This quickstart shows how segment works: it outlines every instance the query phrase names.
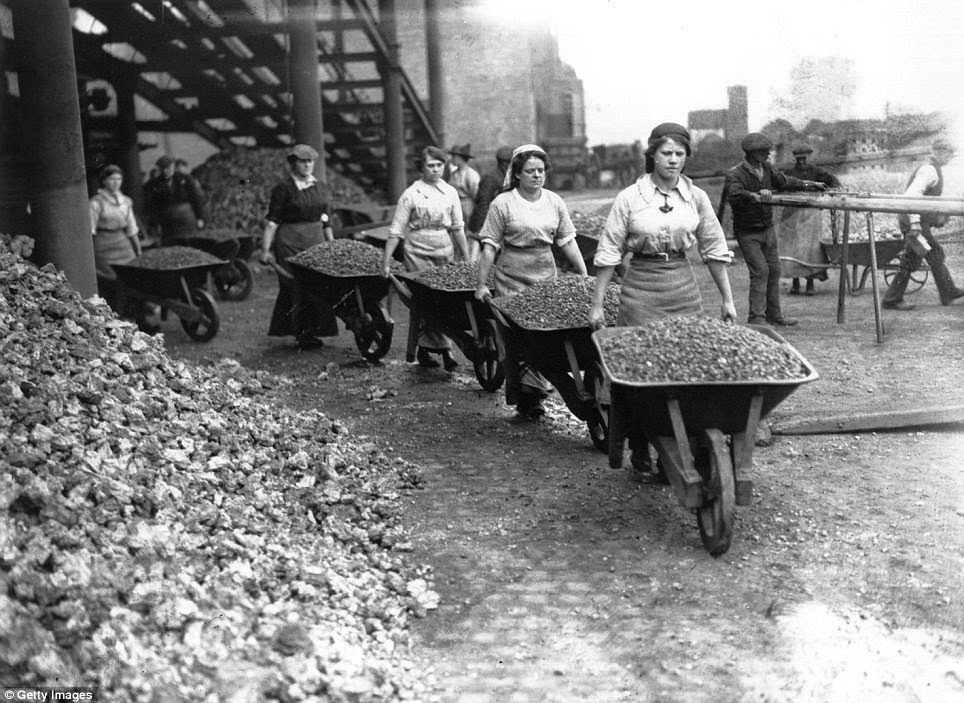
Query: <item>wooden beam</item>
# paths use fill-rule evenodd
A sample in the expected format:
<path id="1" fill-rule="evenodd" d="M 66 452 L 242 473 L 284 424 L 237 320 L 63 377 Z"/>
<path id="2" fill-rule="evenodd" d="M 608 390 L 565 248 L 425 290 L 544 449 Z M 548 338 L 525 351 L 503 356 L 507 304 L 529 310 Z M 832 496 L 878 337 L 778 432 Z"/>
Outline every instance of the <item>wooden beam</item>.
<path id="1" fill-rule="evenodd" d="M 964 424 L 964 405 L 948 405 L 913 409 L 801 417 L 793 417 L 777 420 L 771 427 L 771 433 L 779 435 L 798 435 L 848 433 L 905 429 L 921 427 Z"/>

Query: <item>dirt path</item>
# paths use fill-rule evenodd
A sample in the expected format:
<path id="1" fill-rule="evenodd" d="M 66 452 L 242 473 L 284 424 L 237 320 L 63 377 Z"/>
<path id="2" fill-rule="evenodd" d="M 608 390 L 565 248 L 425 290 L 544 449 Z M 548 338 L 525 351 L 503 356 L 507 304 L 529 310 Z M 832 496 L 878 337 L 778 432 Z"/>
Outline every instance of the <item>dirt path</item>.
<path id="1" fill-rule="evenodd" d="M 753 471 L 754 504 L 738 508 L 733 548 L 717 560 L 702 551 L 694 516 L 680 507 L 668 487 L 638 484 L 627 471 L 608 469 L 606 457 L 593 449 L 583 427 L 556 398 L 545 421 L 514 425 L 500 395 L 482 392 L 465 364 L 459 374 L 425 371 L 403 362 L 407 312 L 395 301 L 395 344 L 382 365 L 361 363 L 348 333 L 321 350 L 299 354 L 287 341 L 263 337 L 276 283 L 265 272 L 249 302 L 222 304 L 222 331 L 209 346 L 189 343 L 174 322 L 165 323 L 168 345 L 174 354 L 195 359 L 233 356 L 248 366 L 281 372 L 302 380 L 290 402 L 319 407 L 374 440 L 390 454 L 419 463 L 424 470 L 424 486 L 404 497 L 405 520 L 411 528 L 413 559 L 432 565 L 442 605 L 415 625 L 415 656 L 435 679 L 440 701 L 948 701 L 964 696 L 964 473 L 964 433 L 958 431 L 776 437 L 771 446 L 756 448 Z M 910 316 L 886 313 L 887 343 L 876 344 L 870 294 L 848 298 L 848 324 L 835 326 L 836 276 L 812 298 L 786 298 L 787 313 L 801 319 L 801 325 L 783 334 L 819 369 L 821 380 L 800 390 L 777 410 L 785 415 L 959 402 L 964 384 L 964 304 L 940 307 L 932 283 L 917 295 L 921 308 Z M 746 268 L 739 263 L 730 269 L 739 310 L 745 309 Z M 964 281 L 964 246 L 951 244 L 947 255 Z M 707 305 L 715 302 L 706 272 L 698 268 Z"/>

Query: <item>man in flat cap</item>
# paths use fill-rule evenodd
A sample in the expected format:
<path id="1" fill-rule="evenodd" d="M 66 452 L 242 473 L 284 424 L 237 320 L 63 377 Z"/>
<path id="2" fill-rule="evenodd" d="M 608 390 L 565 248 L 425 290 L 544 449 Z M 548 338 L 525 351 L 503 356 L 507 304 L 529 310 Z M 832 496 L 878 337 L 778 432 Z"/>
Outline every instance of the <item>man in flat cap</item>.
<path id="1" fill-rule="evenodd" d="M 173 239 L 189 237 L 204 227 L 205 214 L 200 193 L 193 180 L 190 176 L 176 171 L 174 160 L 164 154 L 155 162 L 160 173 L 148 181 L 144 186 L 146 212 L 151 233 L 159 231 L 162 243 L 168 243 Z"/>
<path id="2" fill-rule="evenodd" d="M 932 273 L 938 289 L 941 304 L 945 306 L 964 295 L 964 290 L 955 286 L 945 262 L 946 256 L 942 246 L 934 237 L 932 230 L 946 224 L 947 217 L 941 215 L 915 214 L 900 215 L 898 219 L 901 231 L 905 236 L 905 245 L 901 255 L 901 263 L 883 299 L 883 308 L 899 310 L 912 310 L 916 305 L 906 303 L 903 298 L 912 273 L 926 260 Z M 943 179 L 942 167 L 952 159 L 955 152 L 953 144 L 942 137 L 934 141 L 930 161 L 918 167 L 912 174 L 903 194 L 917 197 L 942 195 Z"/>
<path id="3" fill-rule="evenodd" d="M 481 178 L 478 172 L 467 163 L 473 158 L 470 144 L 453 146 L 449 151 L 450 160 L 447 166 L 447 175 L 445 179 L 449 184 L 455 188 L 459 196 L 463 217 L 463 222 L 468 222 L 473 210 Z"/>
<path id="4" fill-rule="evenodd" d="M 496 153 L 496 167 L 488 171 L 482 176 L 478 186 L 473 208 L 467 221 L 467 239 L 469 250 L 469 255 L 471 262 L 477 260 L 480 253 L 480 242 L 477 235 L 482 229 L 490 204 L 503 186 L 505 174 L 511 162 L 513 148 L 509 146 L 501 146 Z"/>
<path id="5" fill-rule="evenodd" d="M 781 251 L 785 257 L 803 262 L 826 263 L 821 241 L 824 223 L 822 211 L 813 209 L 785 207 L 779 222 L 779 238 Z M 798 179 L 822 183 L 832 189 L 840 189 L 841 183 L 833 173 L 820 168 L 809 162 L 813 147 L 805 141 L 798 141 L 791 146 L 795 165 L 782 169 L 784 174 Z M 782 265 L 784 277 L 792 277 L 790 295 L 800 295 L 800 276 L 806 276 L 806 295 L 811 296 L 815 294 L 814 279 L 827 280 L 826 270 L 810 268 L 796 262 L 785 260 Z"/>
<path id="6" fill-rule="evenodd" d="M 813 189 L 822 191 L 826 188 L 824 184 L 788 176 L 774 169 L 769 161 L 773 143 L 763 133 L 750 133 L 740 143 L 745 155 L 744 161 L 730 169 L 726 175 L 724 192 L 733 212 L 733 227 L 735 236 L 748 268 L 750 280 L 748 323 L 790 326 L 797 324 L 796 320 L 784 317 L 782 313 L 779 294 L 780 262 L 777 238 L 773 223 L 772 206 L 766 204 L 774 191 Z"/>

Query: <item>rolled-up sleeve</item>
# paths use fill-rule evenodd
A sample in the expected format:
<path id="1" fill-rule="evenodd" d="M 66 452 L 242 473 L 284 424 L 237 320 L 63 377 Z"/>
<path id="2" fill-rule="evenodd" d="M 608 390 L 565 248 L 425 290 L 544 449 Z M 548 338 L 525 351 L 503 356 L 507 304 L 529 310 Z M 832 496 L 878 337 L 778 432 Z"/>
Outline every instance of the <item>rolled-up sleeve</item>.
<path id="1" fill-rule="evenodd" d="M 483 246 L 487 243 L 495 247 L 497 250 L 501 248 L 504 235 L 508 220 L 503 198 L 501 196 L 494 199 L 490 206 L 478 238 Z"/>
<path id="2" fill-rule="evenodd" d="M 450 212 L 451 224 L 448 228 L 450 232 L 460 229 L 464 229 L 464 222 L 460 199 L 457 191 L 452 189 L 449 196 L 450 203 L 449 208 Z"/>
<path id="3" fill-rule="evenodd" d="M 96 236 L 97 223 L 100 216 L 102 207 L 100 202 L 96 197 L 90 200 L 89 210 L 91 226 L 91 232 L 92 236 Z"/>
<path id="4" fill-rule="evenodd" d="M 559 216 L 559 225 L 557 229 L 554 241 L 557 246 L 562 246 L 576 239 L 576 230 L 567 207 L 561 198 L 556 198 L 556 206 Z"/>
<path id="5" fill-rule="evenodd" d="M 126 221 L 125 225 L 126 229 L 126 233 L 128 237 L 136 237 L 139 233 L 139 227 L 134 213 L 132 200 L 125 197 L 124 206 L 126 213 Z"/>
<path id="6" fill-rule="evenodd" d="M 413 206 L 413 202 L 410 194 L 406 191 L 399 199 L 388 233 L 389 238 L 397 238 L 404 239 L 409 230 L 409 223 Z"/>
<path id="7" fill-rule="evenodd" d="M 724 232 L 708 196 L 703 190 L 694 188 L 693 193 L 694 200 L 699 218 L 699 223 L 695 233 L 699 254 L 704 262 L 711 260 L 721 261 L 727 263 L 732 262 L 732 254 L 727 247 Z"/>
<path id="8" fill-rule="evenodd" d="M 621 192 L 615 200 L 605 223 L 594 257 L 593 262 L 596 267 L 616 266 L 621 262 L 624 252 L 628 231 L 630 210 L 626 199 Z"/>

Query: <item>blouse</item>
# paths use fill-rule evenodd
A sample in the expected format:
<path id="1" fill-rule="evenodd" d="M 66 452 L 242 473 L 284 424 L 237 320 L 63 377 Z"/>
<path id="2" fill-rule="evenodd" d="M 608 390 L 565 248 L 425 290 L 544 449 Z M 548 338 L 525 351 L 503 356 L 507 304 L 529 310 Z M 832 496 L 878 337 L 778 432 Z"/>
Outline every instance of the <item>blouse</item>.
<path id="1" fill-rule="evenodd" d="M 646 174 L 617 195 L 605 224 L 594 258 L 596 267 L 614 266 L 620 263 L 625 253 L 646 254 L 681 252 L 697 244 L 702 261 L 714 260 L 729 263 L 733 257 L 727 247 L 724 233 L 707 194 L 686 176 L 681 175 L 676 186 L 668 194 L 657 188 L 650 174 Z"/>
<path id="2" fill-rule="evenodd" d="M 516 188 L 497 196 L 491 203 L 484 223 L 478 237 L 482 244 L 488 243 L 499 249 L 503 244 L 518 248 L 555 244 L 562 246 L 576 238 L 576 230 L 564 201 L 554 192 L 543 189 L 539 200 L 531 202 L 522 197 Z"/>
<path id="3" fill-rule="evenodd" d="M 134 215 L 132 201 L 129 197 L 119 192 L 116 195 L 101 187 L 90 201 L 91 232 L 94 237 L 98 231 L 110 232 L 125 231 L 128 237 L 135 237 L 138 233 L 139 229 Z"/>
<path id="4" fill-rule="evenodd" d="M 292 177 L 288 177 L 272 189 L 266 219 L 275 224 L 327 221 L 329 206 L 322 193 L 321 188 L 315 179 L 305 185 L 300 184 Z"/>
<path id="5" fill-rule="evenodd" d="M 463 228 L 463 218 L 461 206 L 457 191 L 450 185 L 441 180 L 434 184 L 427 183 L 420 178 L 405 190 L 399 200 L 389 230 L 389 238 L 404 238 L 409 231 L 428 230 L 439 231 L 444 230 L 453 231 Z"/>

